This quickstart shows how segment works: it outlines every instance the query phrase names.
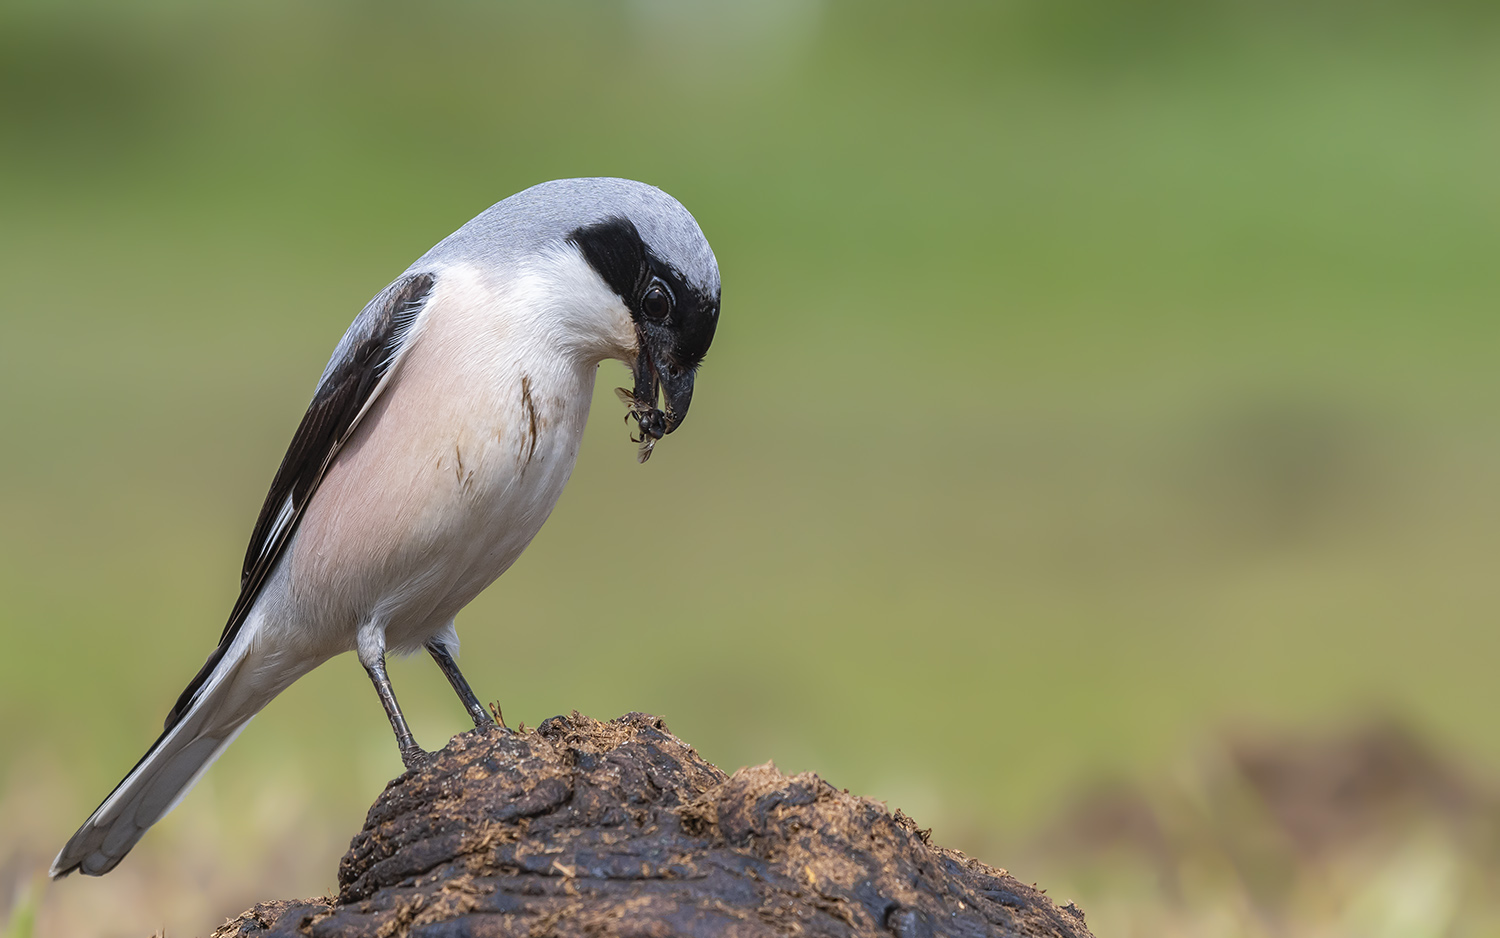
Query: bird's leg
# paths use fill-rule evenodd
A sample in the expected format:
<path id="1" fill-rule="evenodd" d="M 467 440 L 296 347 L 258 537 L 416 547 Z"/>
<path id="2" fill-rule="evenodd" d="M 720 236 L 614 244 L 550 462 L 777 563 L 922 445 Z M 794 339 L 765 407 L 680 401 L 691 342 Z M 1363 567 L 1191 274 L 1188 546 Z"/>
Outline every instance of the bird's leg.
<path id="1" fill-rule="evenodd" d="M 384 639 L 383 633 L 372 637 L 362 628 L 358 645 L 358 656 L 373 683 L 393 729 L 404 766 L 409 770 L 419 766 L 426 754 L 415 741 L 397 701 L 386 671 Z"/>
<path id="2" fill-rule="evenodd" d="M 495 723 L 494 719 L 481 704 L 457 666 L 456 661 L 442 642 L 435 640 L 428 642 L 425 646 L 446 677 L 468 712 L 476 727 L 481 727 Z"/>

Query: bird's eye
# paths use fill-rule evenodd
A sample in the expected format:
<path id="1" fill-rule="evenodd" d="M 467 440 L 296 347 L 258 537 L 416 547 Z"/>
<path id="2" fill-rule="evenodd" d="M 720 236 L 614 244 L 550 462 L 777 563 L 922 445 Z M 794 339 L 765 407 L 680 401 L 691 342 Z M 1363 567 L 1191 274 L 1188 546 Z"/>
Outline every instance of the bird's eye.
<path id="1" fill-rule="evenodd" d="M 640 305 L 643 313 L 653 319 L 663 319 L 671 312 L 672 300 L 670 295 L 663 285 L 658 282 L 650 285 L 643 294 Z"/>

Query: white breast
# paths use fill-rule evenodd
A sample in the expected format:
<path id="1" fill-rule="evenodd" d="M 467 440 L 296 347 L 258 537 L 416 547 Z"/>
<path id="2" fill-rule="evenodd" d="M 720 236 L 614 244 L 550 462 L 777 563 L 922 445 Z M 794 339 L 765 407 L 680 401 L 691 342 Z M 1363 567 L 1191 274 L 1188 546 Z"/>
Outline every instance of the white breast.
<path id="1" fill-rule="evenodd" d="M 398 651 L 418 648 L 519 557 L 549 515 L 574 467 L 600 359 L 633 356 L 634 331 L 623 305 L 574 252 L 566 252 L 499 286 L 469 269 L 444 269 L 391 381 L 333 463 L 307 509 L 286 555 L 288 600 L 283 619 L 327 655 L 352 648 L 359 626 L 383 622 L 389 647 Z"/>

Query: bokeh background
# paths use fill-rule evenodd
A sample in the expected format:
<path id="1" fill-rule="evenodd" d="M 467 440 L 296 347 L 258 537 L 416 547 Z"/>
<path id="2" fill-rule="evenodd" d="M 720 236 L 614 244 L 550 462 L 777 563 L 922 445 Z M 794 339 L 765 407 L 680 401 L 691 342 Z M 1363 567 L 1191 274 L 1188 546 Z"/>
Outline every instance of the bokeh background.
<path id="1" fill-rule="evenodd" d="M 362 304 L 430 245 L 497 199 L 549 177 L 622 174 L 663 186 L 696 213 L 722 263 L 724 319 L 685 427 L 639 467 L 611 390 L 626 372 L 607 364 L 574 481 L 529 553 L 459 619 L 467 675 L 515 724 L 575 709 L 600 717 L 650 710 L 725 769 L 771 760 L 904 809 L 945 842 L 1080 902 L 1098 935 L 1498 935 L 1494 777 L 1500 766 L 1500 378 L 1500 8 L 1466 0 L 1013 0 L 991 3 L 644 0 L 625 2 L 10 2 L 0 12 L 0 922 L 13 935 L 202 935 L 256 899 L 324 892 L 365 808 L 400 765 L 376 697 L 353 659 L 334 660 L 271 704 L 182 805 L 109 878 L 42 883 L 44 863 L 139 755 L 219 634 L 259 503 L 331 347 Z M 1377 808 L 1340 851 L 1305 852 L 1266 799 L 1252 756 L 1285 738 L 1303 760 L 1385 739 L 1390 764 L 1425 780 L 1397 814 Z M 398 662 L 392 676 L 421 742 L 436 747 L 466 722 L 435 667 Z"/>

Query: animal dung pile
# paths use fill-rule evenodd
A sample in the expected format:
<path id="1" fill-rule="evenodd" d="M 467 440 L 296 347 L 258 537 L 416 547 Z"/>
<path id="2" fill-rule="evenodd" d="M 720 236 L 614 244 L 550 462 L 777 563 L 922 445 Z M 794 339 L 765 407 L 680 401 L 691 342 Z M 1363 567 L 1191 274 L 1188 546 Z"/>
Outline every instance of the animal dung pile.
<path id="1" fill-rule="evenodd" d="M 725 774 L 668 731 L 660 718 L 634 713 L 606 723 L 573 713 L 524 733 L 493 726 L 461 734 L 423 764 L 387 785 L 339 865 L 339 893 L 332 898 L 261 903 L 219 928 L 213 938 L 354 938 L 522 936 L 711 936 L 738 935 L 897 936 L 1034 936 L 1089 938 L 1082 914 L 1072 904 L 1059 908 L 1039 891 L 998 870 L 934 844 L 907 816 L 830 786 L 812 772 L 786 777 L 769 764 Z"/>

